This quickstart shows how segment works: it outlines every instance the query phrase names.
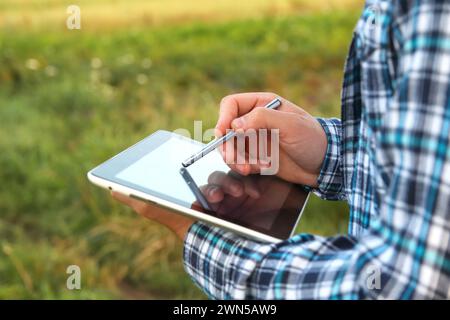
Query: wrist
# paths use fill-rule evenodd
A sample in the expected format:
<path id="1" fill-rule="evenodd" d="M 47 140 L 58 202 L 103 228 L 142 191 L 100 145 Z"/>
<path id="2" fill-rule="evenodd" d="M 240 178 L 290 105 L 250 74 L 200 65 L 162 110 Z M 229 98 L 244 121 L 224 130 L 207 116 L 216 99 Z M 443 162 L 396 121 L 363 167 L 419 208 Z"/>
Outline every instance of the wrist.
<path id="1" fill-rule="evenodd" d="M 184 223 L 177 226 L 175 230 L 173 230 L 174 232 L 180 240 L 184 241 L 185 238 L 190 228 L 194 222 L 194 220 L 189 219 L 189 221 L 185 221 Z"/>
<path id="2" fill-rule="evenodd" d="M 186 234 L 191 226 L 195 221 L 193 219 L 183 216 L 176 214 L 172 215 L 171 213 L 169 216 L 164 216 L 157 220 L 157 222 L 165 226 L 174 233 L 175 233 L 176 236 L 182 240 L 184 240 Z"/>

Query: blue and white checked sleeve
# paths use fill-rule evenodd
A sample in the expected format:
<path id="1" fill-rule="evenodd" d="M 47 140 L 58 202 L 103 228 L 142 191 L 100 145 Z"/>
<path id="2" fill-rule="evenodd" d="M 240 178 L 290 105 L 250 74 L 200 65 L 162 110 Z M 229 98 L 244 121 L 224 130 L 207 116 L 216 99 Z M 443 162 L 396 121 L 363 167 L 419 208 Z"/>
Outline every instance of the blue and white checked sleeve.
<path id="1" fill-rule="evenodd" d="M 193 224 L 185 239 L 184 255 L 185 269 L 192 278 L 211 298 L 226 299 L 347 299 L 376 298 L 399 299 L 424 298 L 450 298 L 450 65 L 450 4 L 445 1 L 397 1 L 395 6 L 398 11 L 392 31 L 399 40 L 398 60 L 392 96 L 385 112 L 377 122 L 377 148 L 374 161 L 385 186 L 376 201 L 377 212 L 372 216 L 367 231 L 356 238 L 351 236 L 322 237 L 306 234 L 300 234 L 278 244 L 266 244 L 248 240 L 229 232 L 200 223 Z M 380 287 L 370 281 L 374 273 L 380 273 Z M 359 199 L 353 198 L 349 202 L 350 207 Z"/>
<path id="2" fill-rule="evenodd" d="M 328 119 L 318 118 L 317 119 L 326 133 L 328 143 L 326 153 L 320 172 L 318 179 L 318 187 L 312 190 L 314 193 L 323 199 L 330 200 L 345 200 L 346 197 L 344 192 L 343 183 L 343 179 L 341 161 L 341 123 L 340 119 L 332 118 Z"/>

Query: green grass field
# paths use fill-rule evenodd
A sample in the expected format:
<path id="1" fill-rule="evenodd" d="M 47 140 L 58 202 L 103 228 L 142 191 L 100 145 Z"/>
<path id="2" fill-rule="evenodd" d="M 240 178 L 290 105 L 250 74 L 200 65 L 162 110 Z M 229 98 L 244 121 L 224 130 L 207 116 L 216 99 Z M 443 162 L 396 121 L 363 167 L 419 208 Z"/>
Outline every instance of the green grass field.
<path id="1" fill-rule="evenodd" d="M 68 31 L 55 19 L 46 20 L 44 3 L 51 5 L 51 18 L 61 10 L 63 22 L 66 8 L 57 1 L 16 1 L 6 0 L 0 8 L 0 159 L 0 298 L 88 299 L 93 298 L 205 298 L 184 273 L 181 261 L 181 245 L 172 234 L 111 200 L 109 194 L 89 184 L 85 175 L 89 169 L 157 129 L 193 128 L 193 120 L 203 120 L 204 129 L 213 127 L 217 117 L 218 103 L 223 96 L 234 92 L 253 91 L 273 91 L 297 103 L 316 116 L 339 116 L 340 90 L 344 60 L 358 12 L 359 1 L 343 1 L 353 4 L 348 7 L 335 5 L 324 9 L 311 6 L 303 12 L 309 1 L 279 1 L 276 15 L 271 10 L 270 2 L 248 2 L 254 10 L 246 9 L 239 15 L 237 8 L 197 4 L 197 8 L 175 1 L 170 11 L 163 6 L 164 1 L 150 1 L 149 12 L 161 6 L 161 19 L 136 20 L 122 12 L 124 1 L 97 1 L 85 11 L 92 14 L 103 7 L 108 14 L 104 21 L 120 21 L 116 24 L 87 21 L 82 30 Z M 347 232 L 347 207 L 345 203 L 326 202 L 313 196 L 300 224 L 299 231 L 328 235 Z M 66 267 L 72 264 L 80 265 L 82 272 L 82 290 L 66 290 Z M 139 12 L 140 1 L 130 2 L 130 12 Z"/>

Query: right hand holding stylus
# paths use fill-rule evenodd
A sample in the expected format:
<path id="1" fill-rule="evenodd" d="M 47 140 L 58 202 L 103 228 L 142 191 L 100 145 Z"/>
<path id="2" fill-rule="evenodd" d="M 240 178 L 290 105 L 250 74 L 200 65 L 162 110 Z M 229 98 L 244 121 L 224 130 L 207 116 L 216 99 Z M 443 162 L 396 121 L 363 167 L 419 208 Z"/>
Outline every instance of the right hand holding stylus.
<path id="1" fill-rule="evenodd" d="M 276 175 L 287 181 L 317 187 L 317 180 L 327 148 L 327 140 L 324 130 L 318 121 L 303 109 L 282 98 L 282 105 L 276 110 L 260 108 L 278 96 L 272 93 L 242 93 L 227 96 L 221 101 L 219 118 L 216 127 L 216 135 L 225 135 L 227 129 L 233 129 L 240 133 L 250 129 L 279 129 L 279 168 Z M 233 170 L 238 172 L 242 175 L 247 175 L 253 173 L 260 173 L 262 167 L 258 160 L 256 164 L 248 162 L 238 164 L 229 159 L 235 159 L 236 145 L 230 148 L 230 143 L 226 142 L 220 150 L 225 160 Z"/>

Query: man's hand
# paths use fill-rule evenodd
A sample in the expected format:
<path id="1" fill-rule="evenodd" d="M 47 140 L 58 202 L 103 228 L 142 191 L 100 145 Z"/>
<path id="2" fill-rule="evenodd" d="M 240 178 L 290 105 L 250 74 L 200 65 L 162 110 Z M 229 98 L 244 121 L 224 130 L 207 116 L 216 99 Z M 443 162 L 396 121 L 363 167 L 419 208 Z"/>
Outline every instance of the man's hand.
<path id="1" fill-rule="evenodd" d="M 224 135 L 227 129 L 233 129 L 244 132 L 249 129 L 279 129 L 279 139 L 280 143 L 279 154 L 279 170 L 277 174 L 280 178 L 294 183 L 298 183 L 315 187 L 322 163 L 325 156 L 327 145 L 327 140 L 324 130 L 317 120 L 301 108 L 282 98 L 282 105 L 276 110 L 260 108 L 278 96 L 272 93 L 243 93 L 226 96 L 221 102 L 219 119 L 216 126 L 216 136 Z M 259 173 L 262 168 L 260 164 L 251 164 L 246 158 L 246 163 L 240 164 L 228 163 L 231 168 L 243 175 L 247 175 L 251 173 Z M 235 159 L 234 155 L 236 148 L 229 148 L 226 142 L 221 150 L 225 160 L 230 163 L 229 159 Z"/>
<path id="2" fill-rule="evenodd" d="M 180 215 L 158 206 L 154 205 L 138 200 L 129 197 L 116 192 L 112 192 L 113 198 L 132 208 L 136 212 L 142 216 L 149 219 L 164 225 L 172 231 L 182 240 L 183 240 L 189 228 L 195 220 Z"/>
<path id="3" fill-rule="evenodd" d="M 317 179 L 325 154 L 327 146 L 327 141 L 325 133 L 317 120 L 302 109 L 282 98 L 282 104 L 278 110 L 269 110 L 260 108 L 275 98 L 276 94 L 268 93 L 244 93 L 225 97 L 221 102 L 219 119 L 215 129 L 218 135 L 224 134 L 227 129 L 232 128 L 241 130 L 254 129 L 280 129 L 280 159 L 278 177 L 288 181 L 313 186 L 317 186 Z M 169 211 L 163 208 L 113 192 L 112 194 L 115 199 L 129 206 L 140 215 L 164 225 L 174 232 L 180 239 L 184 239 L 186 232 L 194 221 L 191 219 Z M 219 203 L 224 204 L 223 200 L 231 195 L 247 201 L 256 201 L 266 189 L 248 179 L 238 181 L 234 180 L 213 181 L 216 187 L 209 186 L 205 194 L 208 200 L 217 206 Z M 243 175 L 260 172 L 260 166 L 252 164 L 241 164 L 239 165 L 230 165 L 232 169 Z"/>

